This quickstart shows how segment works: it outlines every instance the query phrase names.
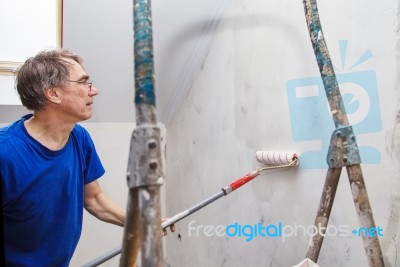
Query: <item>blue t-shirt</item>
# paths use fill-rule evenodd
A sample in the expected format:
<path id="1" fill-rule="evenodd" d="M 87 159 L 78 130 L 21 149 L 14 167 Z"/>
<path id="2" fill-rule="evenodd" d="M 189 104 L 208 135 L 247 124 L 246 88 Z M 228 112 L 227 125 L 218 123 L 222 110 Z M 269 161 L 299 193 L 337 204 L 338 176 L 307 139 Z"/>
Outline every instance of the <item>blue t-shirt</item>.
<path id="1" fill-rule="evenodd" d="M 105 172 L 89 134 L 82 126 L 75 125 L 66 144 L 61 150 L 55 151 L 48 149 L 30 136 L 24 126 L 24 121 L 28 119 L 33 115 L 27 115 L 5 128 L 0 128 L 0 174 L 2 193 L 4 244 L 6 263 L 7 267 L 25 266 L 56 267 L 68 266 L 81 234 L 84 202 L 84 185 L 98 179 Z"/>

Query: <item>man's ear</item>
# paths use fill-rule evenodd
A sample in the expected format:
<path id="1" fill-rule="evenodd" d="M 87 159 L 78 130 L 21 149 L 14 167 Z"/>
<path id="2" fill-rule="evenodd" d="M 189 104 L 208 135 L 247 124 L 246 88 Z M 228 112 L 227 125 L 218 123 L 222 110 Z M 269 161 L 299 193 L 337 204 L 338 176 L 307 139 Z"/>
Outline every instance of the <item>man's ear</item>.
<path id="1" fill-rule="evenodd" d="M 59 91 L 60 88 L 58 87 L 49 87 L 51 88 L 46 88 L 44 91 L 44 93 L 47 99 L 51 102 L 55 104 L 60 104 L 61 102 L 61 95 Z"/>

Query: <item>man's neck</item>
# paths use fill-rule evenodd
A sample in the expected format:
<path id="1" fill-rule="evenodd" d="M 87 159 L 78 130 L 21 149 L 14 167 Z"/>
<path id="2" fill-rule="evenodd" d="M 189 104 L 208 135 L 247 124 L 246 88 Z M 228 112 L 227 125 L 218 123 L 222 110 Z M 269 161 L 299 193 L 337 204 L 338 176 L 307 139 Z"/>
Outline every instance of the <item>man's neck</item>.
<path id="1" fill-rule="evenodd" d="M 35 113 L 33 116 L 24 122 L 25 127 L 28 133 L 35 139 L 40 143 L 51 150 L 59 150 L 63 148 L 67 142 L 70 134 L 75 124 L 73 123 L 68 123 L 64 121 L 55 113 L 49 112 L 40 111 Z"/>

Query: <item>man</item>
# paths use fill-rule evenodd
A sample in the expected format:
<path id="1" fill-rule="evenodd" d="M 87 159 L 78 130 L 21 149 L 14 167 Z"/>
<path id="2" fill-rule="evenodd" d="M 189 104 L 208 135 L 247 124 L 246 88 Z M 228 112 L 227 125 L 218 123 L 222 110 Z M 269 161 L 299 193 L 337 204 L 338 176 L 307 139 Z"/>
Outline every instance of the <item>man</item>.
<path id="1" fill-rule="evenodd" d="M 113 202 L 101 189 L 97 181 L 105 172 L 88 131 L 75 123 L 89 119 L 92 115 L 93 98 L 98 94 L 98 90 L 92 83 L 89 76 L 82 66 L 83 62 L 81 57 L 66 50 L 60 49 L 42 52 L 26 61 L 17 74 L 17 90 L 23 105 L 34 113 L 25 116 L 7 127 L 0 129 L 0 174 L 2 190 L 3 225 L 6 266 L 68 266 L 81 234 L 83 207 L 90 213 L 99 219 L 123 227 L 125 220 L 125 211 Z"/>

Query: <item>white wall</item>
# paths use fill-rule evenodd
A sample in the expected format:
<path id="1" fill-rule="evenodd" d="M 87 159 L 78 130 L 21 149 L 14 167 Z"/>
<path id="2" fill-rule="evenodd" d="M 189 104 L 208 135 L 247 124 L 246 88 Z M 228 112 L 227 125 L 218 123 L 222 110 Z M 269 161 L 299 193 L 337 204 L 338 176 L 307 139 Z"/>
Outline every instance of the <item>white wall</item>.
<path id="1" fill-rule="evenodd" d="M 302 155 L 299 169 L 268 171 L 246 186 L 179 223 L 178 235 L 167 236 L 167 262 L 172 266 L 292 266 L 304 258 L 307 250 L 308 238 L 303 236 L 290 237 L 285 240 L 275 237 L 257 237 L 247 243 L 244 237 L 208 236 L 201 227 L 197 237 L 194 229 L 189 237 L 190 221 L 195 220 L 192 226 L 207 225 L 215 226 L 236 223 L 253 225 L 261 222 L 265 225 L 274 224 L 313 226 L 327 169 L 324 159 L 333 124 L 328 114 L 325 96 L 316 86 L 303 88 L 300 82 L 318 82 L 319 73 L 307 31 L 302 2 L 242 0 L 232 2 L 218 27 L 207 55 L 184 103 L 168 129 L 167 213 L 174 214 L 211 195 L 232 181 L 259 166 L 254 159 L 255 150 L 296 151 Z M 354 125 L 364 164 L 362 168 L 374 215 L 376 225 L 384 229 L 384 235 L 380 240 L 387 266 L 395 266 L 399 239 L 399 201 L 398 128 L 396 118 L 398 111 L 398 5 L 392 1 L 368 1 L 318 1 L 322 25 L 337 74 L 348 97 L 352 94 L 358 102 L 351 103 L 350 98 L 345 98 L 350 120 Z M 320 266 L 367 266 L 361 238 L 351 234 L 325 238 L 319 260 Z M 333 208 L 329 225 L 347 227 L 351 230 L 359 227 L 346 172 L 343 171 Z M 366 60 L 352 67 L 365 54 Z M 339 43 L 348 54 L 340 54 Z M 317 156 L 306 153 L 316 150 Z"/>

